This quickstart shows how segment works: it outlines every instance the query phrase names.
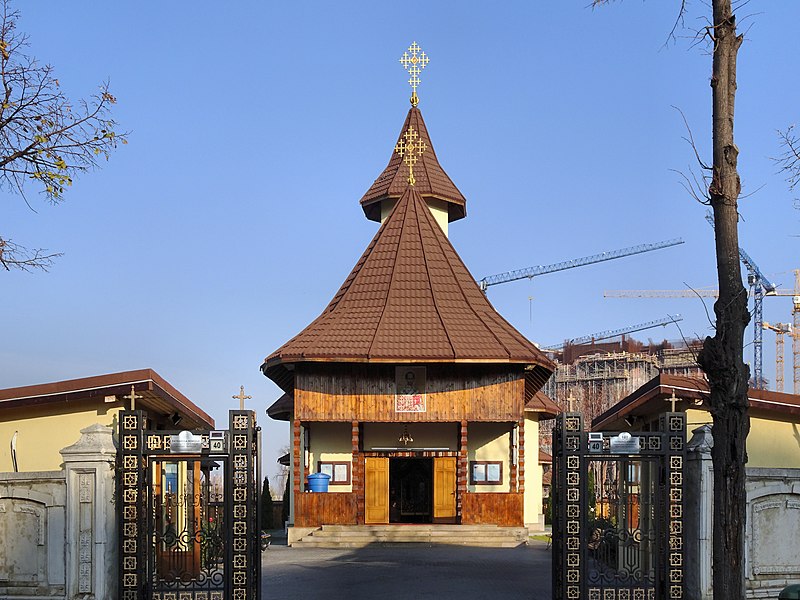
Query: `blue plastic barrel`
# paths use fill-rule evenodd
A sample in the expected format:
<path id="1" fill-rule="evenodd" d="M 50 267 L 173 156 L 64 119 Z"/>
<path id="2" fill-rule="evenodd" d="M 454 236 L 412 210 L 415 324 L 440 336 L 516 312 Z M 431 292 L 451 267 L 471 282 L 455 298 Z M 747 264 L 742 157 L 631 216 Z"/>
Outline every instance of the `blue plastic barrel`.
<path id="1" fill-rule="evenodd" d="M 322 473 L 315 473 L 307 475 L 307 480 L 308 490 L 311 492 L 328 492 L 328 490 L 330 475 Z"/>

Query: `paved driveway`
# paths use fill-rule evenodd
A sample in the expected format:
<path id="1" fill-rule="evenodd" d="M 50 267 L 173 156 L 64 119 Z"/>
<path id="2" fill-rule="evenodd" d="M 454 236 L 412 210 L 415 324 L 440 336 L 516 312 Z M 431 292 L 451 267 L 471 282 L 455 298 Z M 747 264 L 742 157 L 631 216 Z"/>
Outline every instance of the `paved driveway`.
<path id="1" fill-rule="evenodd" d="M 334 550 L 288 547 L 275 544 L 262 554 L 262 600 L 315 599 L 419 599 L 423 598 L 450 599 L 506 599 L 551 600 L 550 553 L 542 542 L 531 542 L 531 546 L 509 549 L 417 545 L 371 546 L 361 549 Z"/>

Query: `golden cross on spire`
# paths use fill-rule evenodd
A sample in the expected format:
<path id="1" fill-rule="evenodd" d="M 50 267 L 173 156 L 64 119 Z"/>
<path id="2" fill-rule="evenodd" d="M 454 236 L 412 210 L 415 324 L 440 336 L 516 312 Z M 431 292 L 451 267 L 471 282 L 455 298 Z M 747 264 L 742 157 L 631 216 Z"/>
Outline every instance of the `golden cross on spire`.
<path id="1" fill-rule="evenodd" d="M 395 147 L 395 152 L 399 154 L 403 159 L 404 164 L 409 168 L 409 172 L 408 181 L 409 185 L 414 186 L 416 181 L 413 172 L 413 168 L 426 150 L 427 146 L 425 142 L 419 138 L 419 135 L 410 124 L 409 127 Z"/>
<path id="2" fill-rule="evenodd" d="M 419 76 L 421 72 L 429 62 L 429 57 L 423 52 L 418 44 L 414 41 L 400 59 L 400 62 L 409 73 L 410 77 L 408 81 L 412 88 L 411 105 L 416 107 L 419 101 L 419 99 L 416 93 L 416 89 L 421 82 Z"/>
<path id="3" fill-rule="evenodd" d="M 245 395 L 243 384 L 240 388 L 240 393 L 231 397 L 234 399 L 240 399 L 240 410 L 245 410 L 244 403 L 245 399 L 251 399 L 252 397 L 248 395 Z"/>

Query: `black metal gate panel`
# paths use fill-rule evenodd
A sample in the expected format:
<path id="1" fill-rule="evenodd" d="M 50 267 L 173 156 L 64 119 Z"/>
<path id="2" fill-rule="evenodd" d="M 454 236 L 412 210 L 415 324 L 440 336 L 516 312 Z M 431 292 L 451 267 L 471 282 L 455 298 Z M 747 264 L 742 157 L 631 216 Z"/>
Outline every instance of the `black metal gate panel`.
<path id="1" fill-rule="evenodd" d="M 630 432 L 585 432 L 580 413 L 564 413 L 558 416 L 554 431 L 553 538 L 553 598 L 559 600 L 675 600 L 684 598 L 683 472 L 686 436 L 685 414 L 681 413 L 665 413 L 660 416 L 658 430 Z"/>
<path id="2" fill-rule="evenodd" d="M 141 411 L 125 411 L 120 414 L 117 490 L 117 507 L 119 530 L 119 587 L 121 600 L 257 600 L 260 596 L 260 515 L 258 509 L 259 438 L 254 414 L 250 411 L 230 411 L 228 431 L 177 431 L 147 430 L 146 414 Z"/>

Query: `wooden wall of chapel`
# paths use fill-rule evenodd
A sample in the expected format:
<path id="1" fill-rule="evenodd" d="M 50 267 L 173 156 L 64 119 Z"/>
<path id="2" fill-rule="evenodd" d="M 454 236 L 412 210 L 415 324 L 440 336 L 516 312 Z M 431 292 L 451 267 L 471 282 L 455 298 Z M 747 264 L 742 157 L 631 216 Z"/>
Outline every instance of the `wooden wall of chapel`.
<path id="1" fill-rule="evenodd" d="M 396 365 L 313 363 L 305 363 L 296 365 L 294 398 L 295 404 L 295 419 L 303 421 L 399 421 L 408 422 L 435 421 L 518 421 L 523 414 L 525 385 L 523 367 L 515 365 L 426 365 L 425 412 L 395 412 Z"/>

